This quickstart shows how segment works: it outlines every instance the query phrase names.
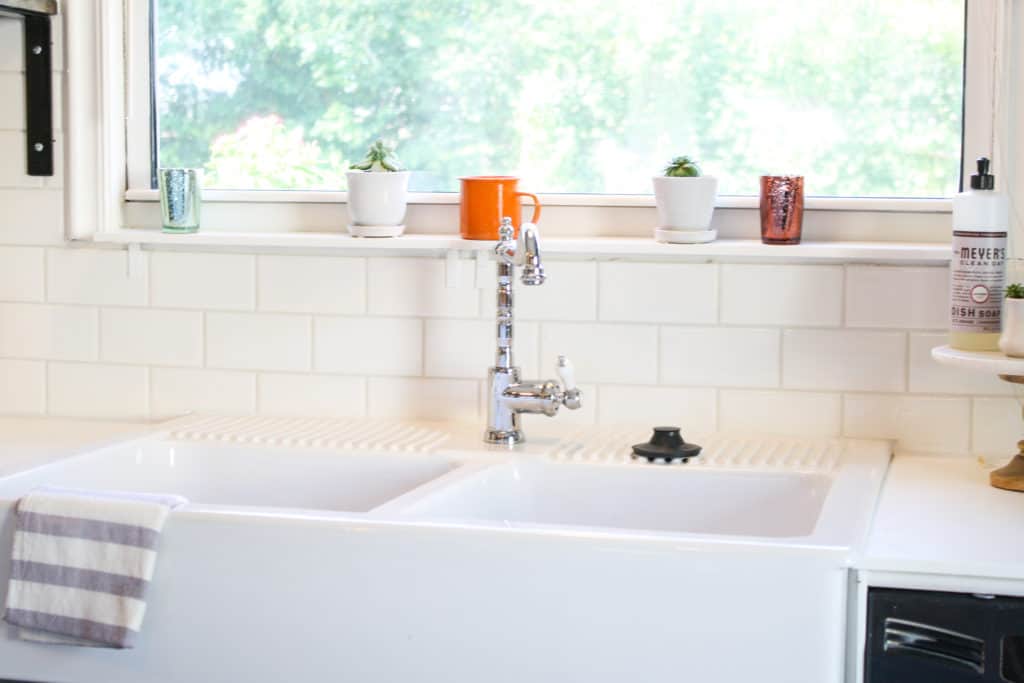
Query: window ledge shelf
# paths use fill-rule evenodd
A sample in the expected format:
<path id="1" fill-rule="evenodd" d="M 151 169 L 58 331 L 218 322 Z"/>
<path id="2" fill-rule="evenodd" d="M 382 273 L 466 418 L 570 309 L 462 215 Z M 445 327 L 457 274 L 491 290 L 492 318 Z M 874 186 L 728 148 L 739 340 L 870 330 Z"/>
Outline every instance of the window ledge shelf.
<path id="1" fill-rule="evenodd" d="M 921 265 L 947 265 L 950 259 L 950 246 L 944 243 L 900 242 L 806 241 L 798 245 L 766 245 L 757 240 L 722 239 L 706 244 L 662 244 L 651 239 L 620 237 L 567 238 L 561 237 L 544 237 L 541 249 L 546 256 L 568 259 L 580 259 L 666 261 L 697 261 L 804 262 L 840 263 L 852 262 Z M 122 245 L 137 245 L 149 248 L 175 248 L 195 250 L 290 251 L 392 256 L 440 256 L 452 252 L 487 252 L 493 249 L 494 242 L 465 240 L 453 235 L 431 234 L 407 234 L 397 238 L 356 238 L 341 233 L 274 233 L 204 232 L 186 235 L 167 234 L 154 230 L 124 229 L 94 235 L 91 241 L 95 243 Z"/>

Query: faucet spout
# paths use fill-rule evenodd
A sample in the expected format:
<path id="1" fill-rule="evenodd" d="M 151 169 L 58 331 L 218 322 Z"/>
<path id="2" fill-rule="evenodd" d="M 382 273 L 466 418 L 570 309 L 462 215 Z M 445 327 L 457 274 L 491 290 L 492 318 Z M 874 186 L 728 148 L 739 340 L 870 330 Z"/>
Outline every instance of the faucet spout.
<path id="1" fill-rule="evenodd" d="M 524 285 L 531 286 L 537 286 L 543 284 L 546 278 L 540 252 L 536 224 L 526 223 L 521 226 L 517 249 L 519 258 L 523 268 L 521 278 Z"/>

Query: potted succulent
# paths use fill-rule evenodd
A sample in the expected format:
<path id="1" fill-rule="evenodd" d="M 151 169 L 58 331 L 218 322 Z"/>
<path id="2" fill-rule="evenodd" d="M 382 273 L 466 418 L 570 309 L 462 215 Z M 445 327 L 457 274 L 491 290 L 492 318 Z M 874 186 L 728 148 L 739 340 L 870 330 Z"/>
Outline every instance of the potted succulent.
<path id="1" fill-rule="evenodd" d="M 656 237 L 659 241 L 676 242 L 708 242 L 714 240 L 718 233 L 710 228 L 717 192 L 717 181 L 715 177 L 702 175 L 698 164 L 688 156 L 679 156 L 672 159 L 662 175 L 653 177 L 654 190 L 659 220 Z"/>
<path id="2" fill-rule="evenodd" d="M 364 161 L 352 165 L 346 174 L 348 185 L 348 207 L 350 218 L 349 231 L 353 236 L 370 237 L 393 237 L 403 234 L 407 204 L 407 191 L 410 172 L 403 169 L 393 150 L 385 145 L 380 139 L 369 147 Z"/>
<path id="3" fill-rule="evenodd" d="M 1002 331 L 999 342 L 999 348 L 1006 355 L 1012 357 L 1024 357 L 1024 284 L 1016 283 L 1008 285 L 1006 289 L 1002 315 Z"/>

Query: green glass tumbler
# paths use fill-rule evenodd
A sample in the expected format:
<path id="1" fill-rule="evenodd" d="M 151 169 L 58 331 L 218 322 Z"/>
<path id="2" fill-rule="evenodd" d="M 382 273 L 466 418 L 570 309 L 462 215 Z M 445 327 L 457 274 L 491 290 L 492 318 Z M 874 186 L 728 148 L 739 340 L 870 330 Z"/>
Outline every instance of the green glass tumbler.
<path id="1" fill-rule="evenodd" d="M 160 195 L 162 226 L 163 232 L 180 234 L 185 233 L 194 233 L 199 231 L 201 195 L 200 177 L 201 171 L 197 169 L 175 168 L 163 168 L 158 170 L 158 184 Z"/>

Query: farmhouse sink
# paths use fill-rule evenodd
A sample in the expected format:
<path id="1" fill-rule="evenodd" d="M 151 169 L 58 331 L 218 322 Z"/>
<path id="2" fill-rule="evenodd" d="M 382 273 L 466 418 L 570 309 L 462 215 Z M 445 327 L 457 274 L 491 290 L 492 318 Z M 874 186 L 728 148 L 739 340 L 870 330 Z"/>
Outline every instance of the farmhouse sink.
<path id="1" fill-rule="evenodd" d="M 17 497 L 34 487 L 43 485 L 90 489 L 173 493 L 185 496 L 193 506 L 289 508 L 343 512 L 365 512 L 455 468 L 458 464 L 450 459 L 413 454 L 376 453 L 364 451 L 345 452 L 327 451 L 148 441 L 87 454 L 0 480 L 0 499 Z"/>
<path id="2" fill-rule="evenodd" d="M 0 679 L 78 683 L 346 680 L 367 683 L 419 680 L 471 683 L 671 681 L 797 683 L 841 683 L 849 569 L 867 530 L 890 454 L 887 444 L 745 437 L 702 438 L 703 454 L 685 466 L 630 461 L 637 430 L 588 426 L 579 437 L 539 438 L 514 451 L 480 446 L 478 429 L 409 425 L 277 423 L 258 418 L 205 418 L 210 421 L 79 455 L 0 479 L 0 598 L 7 584 L 16 498 L 38 485 L 180 493 L 191 502 L 172 512 L 160 541 L 159 559 L 147 600 L 146 620 L 135 649 L 115 653 L 26 643 L 0 624 Z"/>
<path id="3" fill-rule="evenodd" d="M 419 518 L 468 522 L 499 523 L 506 527 L 544 525 L 756 537 L 803 537 L 813 532 L 832 479 L 822 474 L 764 472 L 722 471 L 636 465 L 619 467 L 522 463 L 496 466 L 469 476 L 404 507 L 407 514 Z"/>

